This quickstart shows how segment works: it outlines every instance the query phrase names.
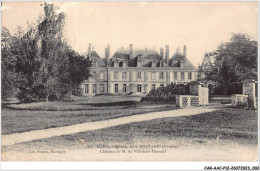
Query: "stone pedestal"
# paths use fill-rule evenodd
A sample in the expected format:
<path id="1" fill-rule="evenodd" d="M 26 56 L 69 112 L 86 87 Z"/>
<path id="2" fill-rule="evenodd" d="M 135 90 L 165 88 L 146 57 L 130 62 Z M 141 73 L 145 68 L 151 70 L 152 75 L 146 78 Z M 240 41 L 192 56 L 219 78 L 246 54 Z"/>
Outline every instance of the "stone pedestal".
<path id="1" fill-rule="evenodd" d="M 253 108 L 257 108 L 256 100 L 255 89 L 255 85 L 256 81 L 252 79 L 246 79 L 245 81 L 244 79 L 243 86 L 243 95 L 248 95 L 248 107 Z"/>
<path id="2" fill-rule="evenodd" d="M 231 102 L 232 106 L 247 106 L 248 104 L 248 95 L 234 94 L 231 96 L 232 100 Z"/>
<path id="3" fill-rule="evenodd" d="M 190 94 L 193 95 L 198 96 L 199 94 L 199 88 L 201 88 L 202 83 L 198 81 L 194 81 L 190 82 Z"/>
<path id="4" fill-rule="evenodd" d="M 197 96 L 199 97 L 199 101 L 200 105 L 208 105 L 209 99 L 208 100 L 209 96 L 209 91 L 207 87 L 202 87 L 203 84 L 201 82 L 197 81 L 194 81 L 190 83 L 190 94 L 193 95 Z"/>

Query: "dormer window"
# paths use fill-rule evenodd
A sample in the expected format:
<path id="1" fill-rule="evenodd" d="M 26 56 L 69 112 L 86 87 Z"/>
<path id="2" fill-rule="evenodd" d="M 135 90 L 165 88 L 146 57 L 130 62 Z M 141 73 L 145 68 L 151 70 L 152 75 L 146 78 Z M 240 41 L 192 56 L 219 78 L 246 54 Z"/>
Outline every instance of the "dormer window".
<path id="1" fill-rule="evenodd" d="M 92 60 L 92 67 L 97 67 L 97 61 L 96 60 Z"/>
<path id="2" fill-rule="evenodd" d="M 123 61 L 123 63 L 122 67 L 127 67 L 127 61 Z"/>
<path id="3" fill-rule="evenodd" d="M 114 63 L 114 67 L 118 67 L 119 65 L 118 60 L 115 60 Z"/>
<path id="4" fill-rule="evenodd" d="M 141 56 L 140 54 L 137 58 L 137 67 L 141 67 L 141 63 L 142 59 L 141 60 Z"/>
<path id="5" fill-rule="evenodd" d="M 152 61 L 152 67 L 156 67 L 156 62 L 154 61 Z"/>
<path id="6" fill-rule="evenodd" d="M 182 59 L 180 62 L 180 68 L 184 68 L 185 67 L 185 63 Z"/>
<path id="7" fill-rule="evenodd" d="M 160 67 L 163 67 L 163 61 L 160 61 Z"/>

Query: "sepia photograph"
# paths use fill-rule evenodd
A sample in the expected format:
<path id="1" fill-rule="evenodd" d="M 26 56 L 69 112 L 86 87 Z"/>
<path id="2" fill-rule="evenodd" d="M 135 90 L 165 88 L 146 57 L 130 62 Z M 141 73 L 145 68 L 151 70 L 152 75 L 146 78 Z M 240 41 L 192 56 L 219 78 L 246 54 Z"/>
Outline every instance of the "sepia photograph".
<path id="1" fill-rule="evenodd" d="M 139 1 L 103 1 L 56 2 L 34 1 L 1 1 L 1 161 L 123 161 L 214 162 L 224 161 L 231 162 L 258 162 L 258 1 L 228 1 L 210 2 L 188 1 L 183 2 L 173 1 Z M 259 170 L 258 166 L 248 166 L 248 170 Z M 212 170 L 209 165 L 205 170 Z"/>

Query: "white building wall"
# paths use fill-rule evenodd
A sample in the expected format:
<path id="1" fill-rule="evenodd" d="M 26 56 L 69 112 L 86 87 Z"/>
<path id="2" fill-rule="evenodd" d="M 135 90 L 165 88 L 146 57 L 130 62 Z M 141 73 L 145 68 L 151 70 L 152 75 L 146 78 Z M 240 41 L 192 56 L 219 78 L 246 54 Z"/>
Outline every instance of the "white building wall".
<path id="1" fill-rule="evenodd" d="M 170 74 L 169 78 L 170 76 L 170 82 L 174 82 L 175 81 L 174 78 L 174 72 L 170 72 L 169 74 Z"/>
<path id="2" fill-rule="evenodd" d="M 172 70 L 170 71 L 164 68 L 158 68 L 158 70 L 154 70 L 152 67 L 151 70 L 147 70 L 147 68 L 141 69 L 143 68 L 111 68 L 109 69 L 109 73 L 107 74 L 107 70 L 98 68 L 99 69 L 93 68 L 95 69 L 90 72 L 96 72 L 97 74 L 97 78 L 95 81 L 92 77 L 87 81 L 81 84 L 81 87 L 84 93 L 85 84 L 89 84 L 89 95 L 93 95 L 93 84 L 96 84 L 96 89 L 97 95 L 99 92 L 99 86 L 104 83 L 104 92 L 106 93 L 107 91 L 111 93 L 115 93 L 114 88 L 115 90 L 115 84 L 118 84 L 118 93 L 124 93 L 123 90 L 123 84 L 127 85 L 127 92 L 128 94 L 131 90 L 131 84 L 133 84 L 133 92 L 137 92 L 137 84 L 143 85 L 142 86 L 142 94 L 144 91 L 144 86 L 147 85 L 147 94 L 152 88 L 152 86 L 154 83 L 156 88 L 160 87 L 160 84 L 164 84 L 165 87 L 168 83 L 174 82 L 172 83 L 180 83 L 193 81 L 197 79 L 197 72 L 195 71 L 183 71 L 179 70 L 179 71 Z M 99 79 L 99 75 L 100 71 L 104 73 L 103 79 L 101 80 Z M 108 74 L 109 76 L 109 80 L 110 85 L 108 86 L 109 90 L 107 90 L 107 76 Z M 118 71 L 118 78 L 114 80 L 114 73 Z M 184 80 L 181 80 L 181 72 L 183 72 L 185 77 Z M 122 78 L 123 72 L 127 72 L 126 78 Z M 137 77 L 137 72 L 141 72 L 141 79 Z M 188 74 L 192 72 L 192 79 L 188 79 Z M 163 72 L 164 77 L 160 80 L 160 73 Z M 152 73 L 155 73 L 155 79 L 152 79 Z M 175 71 L 177 74 L 177 81 L 174 76 L 174 75 Z M 131 75 L 132 79 L 130 77 Z"/>
<path id="3" fill-rule="evenodd" d="M 110 71 L 109 74 L 110 72 L 110 80 L 113 81 L 114 79 L 114 71 Z"/>
<path id="4" fill-rule="evenodd" d="M 181 82 L 181 72 L 177 72 L 177 81 L 180 82 Z"/>
<path id="5" fill-rule="evenodd" d="M 114 84 L 114 83 L 111 82 L 110 91 L 112 93 L 114 93 L 114 87 L 115 89 Z"/>
<path id="6" fill-rule="evenodd" d="M 188 72 L 184 72 L 184 82 L 188 82 Z"/>
<path id="7" fill-rule="evenodd" d="M 136 81 L 136 76 L 137 72 L 135 71 L 133 71 L 132 74 L 132 80 L 135 81 Z"/>
<path id="8" fill-rule="evenodd" d="M 147 82 L 151 81 L 152 72 L 147 72 Z"/>

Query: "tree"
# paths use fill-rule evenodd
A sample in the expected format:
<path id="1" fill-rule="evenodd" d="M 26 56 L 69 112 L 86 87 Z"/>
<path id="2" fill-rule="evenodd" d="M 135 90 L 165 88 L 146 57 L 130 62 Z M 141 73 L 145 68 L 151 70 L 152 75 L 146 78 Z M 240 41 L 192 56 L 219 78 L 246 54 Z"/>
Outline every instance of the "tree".
<path id="1" fill-rule="evenodd" d="M 74 50 L 70 49 L 69 50 L 67 54 L 69 58 L 69 77 L 72 83 L 72 94 L 75 95 L 79 95 L 82 93 L 80 88 L 79 86 L 82 81 L 88 79 L 88 78 L 90 75 L 89 69 L 90 65 L 89 61 L 84 58 L 84 56 L 82 56 L 76 53 Z"/>
<path id="2" fill-rule="evenodd" d="M 70 91 L 69 89 L 70 81 L 68 78 L 68 73 L 63 71 L 68 71 L 68 64 L 69 60 L 66 54 L 66 44 L 63 38 L 63 30 L 65 17 L 63 13 L 56 14 L 55 11 L 54 4 L 45 4 L 44 9 L 44 17 L 42 22 L 38 26 L 38 32 L 40 48 L 40 67 L 39 65 L 40 71 L 38 76 L 41 78 L 41 82 L 39 82 L 37 87 L 42 87 L 46 102 L 49 98 L 54 99 L 61 99 L 63 95 L 69 93 Z"/>
<path id="3" fill-rule="evenodd" d="M 239 90 L 242 91 L 241 86 L 241 82 L 245 79 L 251 78 L 257 80 L 257 41 L 251 40 L 249 36 L 245 34 L 233 34 L 233 35 L 230 41 L 225 43 L 222 43 L 215 52 L 210 53 L 215 56 L 215 61 L 213 70 L 206 75 L 206 80 L 211 80 L 217 82 L 219 86 L 224 89 L 224 94 L 230 94 L 237 93 Z"/>
<path id="4" fill-rule="evenodd" d="M 79 84 L 89 76 L 89 69 L 88 71 L 89 62 L 69 47 L 63 37 L 63 30 L 65 21 L 65 17 L 63 13 L 56 13 L 54 5 L 45 3 L 44 8 L 44 16 L 39 18 L 37 24 L 27 25 L 30 27 L 25 32 L 20 26 L 13 37 L 6 28 L 2 28 L 2 37 L 4 38 L 2 42 L 2 51 L 3 55 L 2 60 L 2 86 L 2 93 L 4 97 L 8 96 L 13 89 L 19 90 L 17 98 L 23 102 L 58 100 L 70 100 L 72 93 L 77 94 L 76 91 L 79 91 Z M 6 43 L 8 39 L 5 38 L 11 37 L 10 43 Z"/>
<path id="5" fill-rule="evenodd" d="M 13 39 L 10 34 L 9 30 L 7 28 L 3 27 L 2 30 L 1 35 L 2 33 L 1 51 L 2 55 L 1 62 L 1 70 L 2 74 L 1 77 L 2 81 L 1 84 L 2 88 L 1 91 L 2 95 L 2 99 L 10 98 L 15 96 L 17 92 L 16 85 L 16 80 L 17 76 L 15 71 L 17 59 L 15 55 L 12 52 L 13 49 L 12 48 Z"/>

